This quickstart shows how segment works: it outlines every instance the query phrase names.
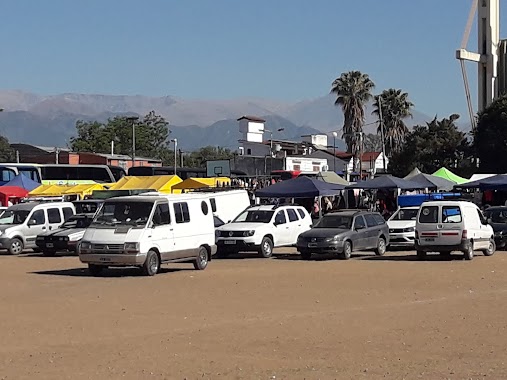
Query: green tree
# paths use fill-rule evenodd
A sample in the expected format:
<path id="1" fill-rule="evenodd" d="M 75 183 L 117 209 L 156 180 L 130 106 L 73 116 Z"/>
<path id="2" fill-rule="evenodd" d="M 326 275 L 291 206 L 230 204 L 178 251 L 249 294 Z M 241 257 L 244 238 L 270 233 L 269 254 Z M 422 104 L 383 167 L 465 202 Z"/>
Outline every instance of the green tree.
<path id="1" fill-rule="evenodd" d="M 199 150 L 192 152 L 189 156 L 185 157 L 185 166 L 205 167 L 206 161 L 215 160 L 228 160 L 232 158 L 233 154 L 231 150 L 226 148 L 220 147 L 211 146 L 207 146 L 199 149 Z"/>
<path id="2" fill-rule="evenodd" d="M 115 153 L 133 156 L 132 145 L 132 121 L 126 116 L 117 116 L 110 119 L 104 124 L 95 121 L 91 122 L 79 121 L 76 123 L 77 135 L 70 140 L 71 148 L 76 151 L 102 153 L 109 153 L 111 149 L 111 142 L 114 142 L 114 149 Z M 169 131 L 167 121 L 161 116 L 152 111 L 141 119 L 135 122 L 135 138 L 136 156 L 142 156 L 152 158 L 164 158 L 169 157 L 170 150 L 168 143 Z"/>
<path id="3" fill-rule="evenodd" d="M 478 114 L 478 120 L 477 127 L 474 138 L 474 146 L 479 161 L 480 171 L 488 173 L 507 173 L 507 163 L 504 159 L 507 154 L 507 96 L 502 96 L 494 101 L 487 107 L 483 111 Z"/>
<path id="4" fill-rule="evenodd" d="M 460 131 L 455 123 L 460 115 L 454 114 L 448 118 L 444 118 L 438 121 L 436 117 L 424 126 L 416 126 L 413 131 L 408 133 L 405 139 L 405 143 L 399 151 L 393 152 L 389 162 L 388 170 L 397 176 L 405 176 L 416 167 L 424 173 L 432 173 L 443 166 L 456 170 L 458 174 L 465 175 L 470 169 L 471 148 L 469 142 L 465 133 Z"/>
<path id="5" fill-rule="evenodd" d="M 400 150 L 409 131 L 404 121 L 408 117 L 412 117 L 411 110 L 414 105 L 408 99 L 408 94 L 393 88 L 384 91 L 379 95 L 375 96 L 373 114 L 378 115 L 382 114 L 382 125 L 384 129 L 384 134 L 386 154 L 389 158 L 391 154 Z M 378 130 L 378 134 L 382 133 L 380 124 Z"/>
<path id="6" fill-rule="evenodd" d="M 360 137 L 362 132 L 365 119 L 365 106 L 372 96 L 371 92 L 375 85 L 368 75 L 364 74 L 359 71 L 351 71 L 342 74 L 339 78 L 335 79 L 332 85 L 331 93 L 336 94 L 336 98 L 335 105 L 342 107 L 344 116 L 343 133 L 342 137 L 345 141 L 348 152 L 353 154 L 358 159 L 360 148 Z"/>
<path id="7" fill-rule="evenodd" d="M 15 159 L 15 153 L 13 149 L 11 147 L 7 138 L 3 136 L 0 136 L 0 162 L 13 162 Z"/>

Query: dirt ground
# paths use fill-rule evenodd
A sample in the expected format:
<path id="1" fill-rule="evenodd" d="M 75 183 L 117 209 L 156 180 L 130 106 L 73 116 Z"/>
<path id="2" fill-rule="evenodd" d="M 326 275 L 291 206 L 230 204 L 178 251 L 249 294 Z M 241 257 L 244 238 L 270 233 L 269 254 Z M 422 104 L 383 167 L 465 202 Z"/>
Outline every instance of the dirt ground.
<path id="1" fill-rule="evenodd" d="M 165 266 L 163 272 L 152 278 L 142 277 L 134 270 L 110 270 L 101 278 L 91 278 L 77 257 L 45 258 L 32 254 L 15 257 L 0 255 L 0 379 L 322 379 L 507 379 L 507 253 L 498 252 L 492 257 L 477 256 L 471 263 L 460 259 L 443 260 L 436 256 L 425 262 L 416 261 L 413 252 L 388 252 L 385 257 L 357 256 L 350 261 L 330 260 L 301 261 L 290 249 L 281 249 L 272 260 L 258 258 L 214 260 L 205 271 L 197 272 L 188 264 Z"/>

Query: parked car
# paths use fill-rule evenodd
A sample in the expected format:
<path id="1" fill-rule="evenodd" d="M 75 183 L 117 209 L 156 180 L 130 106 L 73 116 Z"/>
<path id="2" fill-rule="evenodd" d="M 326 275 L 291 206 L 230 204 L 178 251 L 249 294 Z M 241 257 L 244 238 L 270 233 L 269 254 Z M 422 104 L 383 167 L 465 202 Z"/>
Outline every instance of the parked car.
<path id="1" fill-rule="evenodd" d="M 419 208 L 417 205 L 412 207 L 404 207 L 400 208 L 391 216 L 387 222 L 389 229 L 390 240 L 389 247 L 413 247 L 415 243 L 415 230 L 417 215 Z"/>
<path id="2" fill-rule="evenodd" d="M 493 255 L 496 248 L 493 228 L 488 223 L 480 210 L 474 203 L 465 201 L 433 201 L 423 203 L 418 213 L 416 224 L 416 242 L 415 246 L 418 258 L 424 259 L 428 252 L 438 252 L 442 255 L 449 255 L 454 251 L 462 251 L 466 260 L 472 260 L 474 256 L 474 251 L 482 251 L 484 255 L 489 256 Z"/>
<path id="3" fill-rule="evenodd" d="M 65 251 L 77 253 L 77 245 L 82 238 L 87 228 L 91 223 L 95 214 L 76 214 L 70 218 L 57 229 L 38 235 L 36 239 L 36 244 L 42 252 L 44 256 L 54 256 L 57 251 Z"/>
<path id="4" fill-rule="evenodd" d="M 345 210 L 329 213 L 323 216 L 312 229 L 299 235 L 297 242 L 297 247 L 303 259 L 309 260 L 312 254 L 333 253 L 344 259 L 349 259 L 353 251 L 364 251 L 373 250 L 377 255 L 381 256 L 385 254 L 386 248 L 389 243 L 389 230 L 385 220 L 379 213 L 359 210 Z"/>
<path id="5" fill-rule="evenodd" d="M 0 219 L 0 249 L 5 249 L 11 254 L 16 255 L 21 253 L 26 248 L 32 248 L 37 252 L 36 239 L 37 235 L 47 231 L 59 228 L 61 224 L 75 214 L 75 208 L 73 204 L 69 202 L 51 202 L 47 203 L 31 202 L 27 202 L 14 205 L 5 210 Z"/>
<path id="6" fill-rule="evenodd" d="M 494 233 L 494 237 L 497 248 L 505 248 L 507 245 L 507 206 L 495 206 L 489 208 L 484 211 L 484 215 L 488 222 L 492 226 Z"/>
<path id="7" fill-rule="evenodd" d="M 104 201 L 103 199 L 86 199 L 82 200 L 79 200 L 71 202 L 74 204 L 76 210 L 76 214 L 91 214 L 93 215 L 98 209 Z"/>
<path id="8" fill-rule="evenodd" d="M 257 205 L 250 207 L 240 214 L 230 223 L 225 224 L 217 228 L 217 246 L 219 255 L 224 256 L 242 251 L 257 251 L 262 257 L 267 258 L 271 257 L 273 252 L 273 247 L 288 246 L 296 245 L 298 235 L 310 229 L 312 224 L 312 220 L 307 210 L 300 206 L 294 205 Z"/>
<path id="9" fill-rule="evenodd" d="M 161 264 L 172 262 L 192 262 L 196 270 L 204 270 L 216 251 L 214 222 L 208 194 L 177 194 L 165 195 L 153 194 L 111 198 L 106 200 L 97 212 L 91 225 L 87 228 L 78 248 L 79 257 L 82 262 L 87 264 L 91 274 L 98 277 L 105 268 L 112 266 L 116 267 L 135 266 L 142 268 L 144 275 L 153 276 L 159 272 Z"/>

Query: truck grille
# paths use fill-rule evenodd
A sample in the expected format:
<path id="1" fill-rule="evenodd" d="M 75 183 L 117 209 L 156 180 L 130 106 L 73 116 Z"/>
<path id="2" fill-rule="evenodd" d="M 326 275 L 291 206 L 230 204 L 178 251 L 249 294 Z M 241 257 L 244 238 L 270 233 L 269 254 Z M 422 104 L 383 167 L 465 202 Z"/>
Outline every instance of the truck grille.
<path id="1" fill-rule="evenodd" d="M 402 233 L 404 232 L 403 229 L 397 228 L 392 228 L 394 229 L 389 229 L 389 233 Z"/>

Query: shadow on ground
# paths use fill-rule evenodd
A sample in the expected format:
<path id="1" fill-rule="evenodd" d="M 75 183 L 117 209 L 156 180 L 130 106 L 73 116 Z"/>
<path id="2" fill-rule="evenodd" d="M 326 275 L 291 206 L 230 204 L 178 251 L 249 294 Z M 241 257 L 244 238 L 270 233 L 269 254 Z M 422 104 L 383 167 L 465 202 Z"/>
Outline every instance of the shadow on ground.
<path id="1" fill-rule="evenodd" d="M 79 277 L 93 277 L 90 273 L 87 268 L 72 268 L 70 269 L 56 270 L 52 270 L 29 272 L 31 274 L 43 275 L 56 276 Z M 99 277 L 111 278 L 124 277 L 134 277 L 143 276 L 142 271 L 138 268 L 108 268 L 103 271 Z M 160 268 L 159 274 L 169 273 L 183 271 L 187 271 L 194 270 L 193 268 Z"/>

